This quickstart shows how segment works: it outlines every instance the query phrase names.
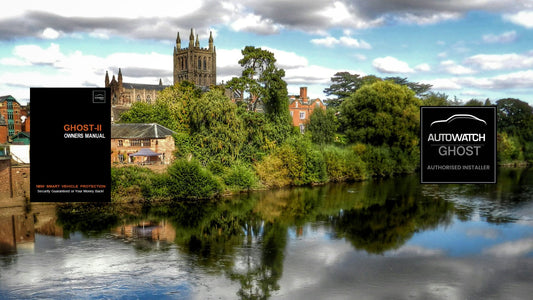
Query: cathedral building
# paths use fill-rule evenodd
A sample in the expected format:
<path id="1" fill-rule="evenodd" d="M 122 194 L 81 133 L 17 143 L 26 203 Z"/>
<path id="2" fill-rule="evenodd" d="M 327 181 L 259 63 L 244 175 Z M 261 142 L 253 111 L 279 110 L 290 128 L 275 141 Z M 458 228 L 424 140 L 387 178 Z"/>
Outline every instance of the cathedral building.
<path id="1" fill-rule="evenodd" d="M 188 81 L 200 87 L 207 88 L 212 85 L 216 85 L 216 51 L 213 40 L 212 33 L 210 33 L 208 48 L 201 48 L 198 36 L 194 37 L 193 29 L 191 29 L 189 40 L 189 44 L 187 48 L 182 48 L 180 36 L 178 31 L 173 54 L 173 84 Z M 117 78 L 113 75 L 111 81 L 107 70 L 105 76 L 105 86 L 111 89 L 112 115 L 113 120 L 118 120 L 118 116 L 123 112 L 129 109 L 133 103 L 138 102 L 154 103 L 159 92 L 168 86 L 162 84 L 161 78 L 158 84 L 147 84 L 129 83 L 123 82 L 122 70 L 119 67 Z"/>
<path id="2" fill-rule="evenodd" d="M 197 34 L 194 38 L 193 30 L 191 29 L 189 40 L 189 44 L 187 48 L 181 48 L 181 41 L 179 32 L 178 32 L 174 49 L 173 58 L 174 65 L 173 72 L 173 80 L 175 84 L 186 80 L 193 83 L 198 86 L 207 87 L 211 85 L 216 85 L 216 50 L 213 41 L 212 33 L 210 31 L 209 43 L 208 48 L 201 48 Z"/>

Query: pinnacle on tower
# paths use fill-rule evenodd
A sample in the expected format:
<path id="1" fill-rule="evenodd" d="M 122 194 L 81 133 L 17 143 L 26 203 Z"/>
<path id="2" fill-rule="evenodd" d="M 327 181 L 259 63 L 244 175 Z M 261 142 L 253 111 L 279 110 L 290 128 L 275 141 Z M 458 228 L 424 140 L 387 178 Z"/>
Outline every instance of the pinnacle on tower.
<path id="1" fill-rule="evenodd" d="M 118 77 L 118 83 L 121 84 L 122 84 L 122 78 L 123 80 L 122 75 L 121 68 L 119 68 Z"/>
<path id="2" fill-rule="evenodd" d="M 192 48 L 194 44 L 194 37 L 193 30 L 191 27 L 191 32 L 189 38 L 189 48 Z"/>
<path id="3" fill-rule="evenodd" d="M 178 30 L 176 41 L 176 48 L 180 49 L 181 47 L 181 41 L 179 32 Z"/>
<path id="4" fill-rule="evenodd" d="M 212 50 L 213 48 L 213 41 L 214 43 L 212 33 L 210 30 L 209 45 L 209 50 Z"/>
<path id="5" fill-rule="evenodd" d="M 195 47 L 199 48 L 200 46 L 198 35 L 199 34 L 196 34 L 196 38 Z"/>
<path id="6" fill-rule="evenodd" d="M 108 72 L 106 69 L 105 80 L 105 87 L 108 87 L 109 85 L 109 77 Z"/>

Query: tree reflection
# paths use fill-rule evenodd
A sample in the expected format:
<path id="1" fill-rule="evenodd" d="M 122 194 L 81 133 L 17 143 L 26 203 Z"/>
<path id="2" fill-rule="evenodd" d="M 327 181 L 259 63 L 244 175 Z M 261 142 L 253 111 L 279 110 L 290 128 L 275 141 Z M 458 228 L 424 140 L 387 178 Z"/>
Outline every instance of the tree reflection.
<path id="1" fill-rule="evenodd" d="M 500 175 L 498 185 L 420 185 L 417 175 L 378 181 L 372 181 L 350 184 L 335 184 L 316 187 L 305 187 L 257 192 L 214 201 L 185 201 L 160 203 L 126 204 L 61 205 L 57 210 L 58 220 L 67 235 L 71 232 L 77 231 L 88 234 L 112 232 L 118 228 L 149 223 L 159 227 L 170 226 L 172 237 L 167 240 L 174 244 L 191 269 L 200 268 L 208 273 L 225 276 L 239 285 L 238 296 L 243 299 L 265 299 L 270 297 L 280 288 L 279 281 L 283 273 L 283 263 L 290 229 L 296 228 L 297 235 L 305 237 L 305 224 L 313 224 L 312 228 L 325 227 L 334 233 L 334 237 L 347 239 L 356 249 L 375 254 L 381 254 L 403 246 L 415 233 L 451 223 L 454 215 L 460 220 L 470 220 L 478 211 L 490 222 L 503 222 L 509 213 L 509 208 L 527 202 L 519 197 L 532 196 L 533 191 L 516 190 L 532 186 L 531 172 L 516 170 Z M 131 244 L 140 252 L 162 249 L 168 251 L 169 247 L 155 247 L 153 231 L 151 237 Z"/>
<path id="2" fill-rule="evenodd" d="M 382 181 L 378 188 L 373 185 L 362 186 L 355 196 L 358 204 L 355 208 L 344 209 L 333 216 L 325 216 L 330 219 L 337 236 L 349 240 L 356 249 L 361 249 L 374 254 L 381 254 L 386 251 L 399 248 L 412 237 L 416 231 L 430 229 L 442 224 L 450 224 L 453 215 L 452 211 L 453 207 L 451 203 L 438 198 L 419 197 L 420 187 L 413 176 L 400 179 Z"/>

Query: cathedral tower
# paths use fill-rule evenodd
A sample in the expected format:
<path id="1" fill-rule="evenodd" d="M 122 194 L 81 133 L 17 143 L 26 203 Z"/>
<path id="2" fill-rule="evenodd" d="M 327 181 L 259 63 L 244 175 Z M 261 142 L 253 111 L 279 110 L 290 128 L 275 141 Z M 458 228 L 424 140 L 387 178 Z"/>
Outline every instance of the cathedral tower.
<path id="1" fill-rule="evenodd" d="M 198 35 L 194 36 L 193 29 L 191 29 L 188 48 L 181 48 L 181 40 L 178 32 L 174 49 L 173 59 L 174 63 L 173 73 L 174 77 L 173 80 L 175 84 L 186 80 L 198 86 L 203 86 L 207 87 L 216 84 L 216 48 L 214 47 L 212 34 L 210 31 L 209 44 L 209 48 L 201 48 Z"/>

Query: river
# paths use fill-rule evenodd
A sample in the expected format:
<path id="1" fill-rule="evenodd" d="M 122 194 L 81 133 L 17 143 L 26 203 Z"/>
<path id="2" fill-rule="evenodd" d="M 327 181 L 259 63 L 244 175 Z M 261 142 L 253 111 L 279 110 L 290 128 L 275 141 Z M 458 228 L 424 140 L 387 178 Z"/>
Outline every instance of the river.
<path id="1" fill-rule="evenodd" d="M 42 298 L 51 299 L 117 299 L 396 299 L 530 299 L 533 289 L 533 169 L 501 169 L 495 185 L 420 185 L 418 175 L 377 181 L 255 192 L 217 201 L 199 201 L 149 204 L 38 204 L 0 208 L 0 299 Z"/>

